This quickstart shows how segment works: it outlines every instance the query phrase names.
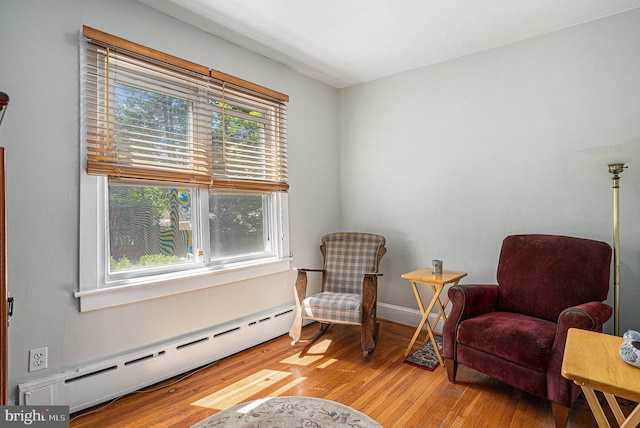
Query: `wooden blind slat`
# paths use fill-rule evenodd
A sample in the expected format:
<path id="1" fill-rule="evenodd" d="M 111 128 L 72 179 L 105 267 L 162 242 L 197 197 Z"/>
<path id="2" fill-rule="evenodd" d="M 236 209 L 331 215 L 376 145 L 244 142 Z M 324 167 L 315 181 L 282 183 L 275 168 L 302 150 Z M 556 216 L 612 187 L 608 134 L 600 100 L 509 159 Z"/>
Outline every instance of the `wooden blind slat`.
<path id="1" fill-rule="evenodd" d="M 286 109 L 284 102 L 288 101 L 288 96 L 253 83 L 228 75 L 85 26 L 82 31 L 86 38 L 83 80 L 83 88 L 87 142 L 87 173 L 116 177 L 201 184 L 221 189 L 276 191 L 287 190 Z"/>
<path id="2" fill-rule="evenodd" d="M 215 178 L 211 187 L 218 189 L 231 190 L 261 191 L 287 191 L 289 187 L 287 184 L 283 183 L 268 182 L 255 180 L 256 181 L 244 180 L 230 180 L 222 178 Z"/>
<path id="3" fill-rule="evenodd" d="M 210 72 L 210 77 L 226 82 L 230 83 L 239 87 L 243 88 L 263 94 L 274 98 L 280 101 L 285 102 L 289 102 L 289 96 L 276 91 L 272 90 L 251 82 L 241 79 L 219 71 L 211 69 Z"/>
<path id="4" fill-rule="evenodd" d="M 83 28 L 83 35 L 89 39 L 93 40 L 137 54 L 165 63 L 206 76 L 210 75 L 208 67 L 203 66 L 147 47 L 127 40 L 92 28 L 85 25 Z"/>
<path id="5" fill-rule="evenodd" d="M 145 46 L 101 31 L 85 25 L 83 27 L 83 35 L 89 39 L 126 50 L 130 52 L 162 62 L 216 79 L 221 81 L 230 83 L 239 87 L 268 96 L 283 102 L 289 102 L 289 96 L 279 92 L 251 82 L 198 64 Z"/>

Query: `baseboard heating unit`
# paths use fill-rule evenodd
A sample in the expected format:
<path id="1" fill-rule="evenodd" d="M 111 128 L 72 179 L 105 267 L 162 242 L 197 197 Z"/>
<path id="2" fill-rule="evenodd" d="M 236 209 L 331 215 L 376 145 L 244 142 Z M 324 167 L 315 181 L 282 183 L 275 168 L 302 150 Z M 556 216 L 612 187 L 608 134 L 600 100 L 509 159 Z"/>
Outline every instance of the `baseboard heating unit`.
<path id="1" fill-rule="evenodd" d="M 70 405 L 70 412 L 81 410 L 137 390 L 215 361 L 287 333 L 294 319 L 295 307 L 291 305 L 273 309 L 209 328 L 187 336 L 103 361 L 23 383 L 19 385 L 19 405 Z"/>

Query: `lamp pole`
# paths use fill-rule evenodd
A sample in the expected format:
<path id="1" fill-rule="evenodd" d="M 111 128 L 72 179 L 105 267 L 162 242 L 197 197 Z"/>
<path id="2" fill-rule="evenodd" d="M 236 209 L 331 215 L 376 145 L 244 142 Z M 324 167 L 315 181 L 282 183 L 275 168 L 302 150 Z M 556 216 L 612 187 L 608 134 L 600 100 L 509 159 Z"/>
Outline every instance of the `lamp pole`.
<path id="1" fill-rule="evenodd" d="M 619 292 L 620 282 L 620 268 L 619 245 L 619 175 L 625 167 L 623 163 L 608 164 L 609 171 L 612 175 L 613 185 L 613 249 L 614 271 L 613 273 L 614 291 L 614 334 L 619 337 L 619 308 L 620 296 Z"/>

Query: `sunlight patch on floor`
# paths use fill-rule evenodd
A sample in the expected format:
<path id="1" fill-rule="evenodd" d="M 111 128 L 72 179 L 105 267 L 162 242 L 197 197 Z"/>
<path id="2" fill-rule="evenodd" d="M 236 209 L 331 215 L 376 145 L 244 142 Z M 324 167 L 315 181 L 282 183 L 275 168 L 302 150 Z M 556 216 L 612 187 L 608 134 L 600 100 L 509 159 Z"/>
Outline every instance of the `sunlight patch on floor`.
<path id="1" fill-rule="evenodd" d="M 264 398 L 256 400 L 237 410 L 238 413 L 241 413 L 246 414 L 258 407 L 265 402 L 269 400 L 268 396 L 267 398 Z"/>
<path id="2" fill-rule="evenodd" d="M 326 359 L 323 363 L 318 366 L 318 368 L 325 368 L 338 361 L 337 359 Z"/>
<path id="3" fill-rule="evenodd" d="M 271 396 L 275 396 L 292 395 L 287 393 L 290 389 L 307 380 L 309 378 L 305 377 L 298 377 L 293 380 L 277 390 L 272 393 L 268 394 Z"/>
<path id="4" fill-rule="evenodd" d="M 320 360 L 326 359 L 324 355 L 333 341 L 326 339 L 315 343 L 304 350 L 289 357 L 281 361 L 281 363 L 303 366 L 307 366 Z M 323 363 L 321 369 L 333 363 L 338 360 L 330 359 Z"/>
<path id="5" fill-rule="evenodd" d="M 307 353 L 312 354 L 324 354 L 328 349 L 332 342 L 332 340 L 328 339 L 324 339 L 320 341 L 318 341 L 312 345 L 308 347 Z"/>
<path id="6" fill-rule="evenodd" d="M 291 373 L 280 371 L 263 369 L 252 375 L 250 375 L 237 382 L 211 394 L 191 404 L 195 406 L 205 407 L 220 410 L 228 408 L 248 400 L 252 396 L 262 390 L 282 380 L 291 375 Z M 290 382 L 290 387 L 296 382 Z"/>

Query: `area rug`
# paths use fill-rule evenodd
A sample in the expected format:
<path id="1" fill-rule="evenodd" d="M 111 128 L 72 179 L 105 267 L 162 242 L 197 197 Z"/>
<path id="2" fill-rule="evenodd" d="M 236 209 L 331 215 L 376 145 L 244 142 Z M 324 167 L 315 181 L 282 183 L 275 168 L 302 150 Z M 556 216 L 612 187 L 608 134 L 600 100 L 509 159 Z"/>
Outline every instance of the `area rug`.
<path id="1" fill-rule="evenodd" d="M 284 396 L 260 399 L 240 404 L 215 414 L 192 426 L 192 428 L 224 427 L 287 428 L 310 427 L 320 428 L 341 427 L 366 428 L 383 428 L 377 422 L 365 415 L 345 405 L 333 401 L 310 397 L 291 397 Z"/>
<path id="2" fill-rule="evenodd" d="M 439 361 L 430 340 L 428 340 L 426 344 L 422 345 L 421 347 L 406 358 L 404 362 L 418 367 L 432 371 L 439 365 Z M 442 339 L 436 335 L 436 341 L 440 350 L 442 349 Z"/>

